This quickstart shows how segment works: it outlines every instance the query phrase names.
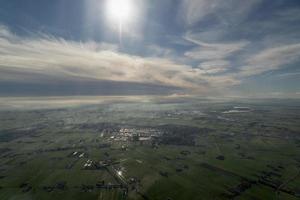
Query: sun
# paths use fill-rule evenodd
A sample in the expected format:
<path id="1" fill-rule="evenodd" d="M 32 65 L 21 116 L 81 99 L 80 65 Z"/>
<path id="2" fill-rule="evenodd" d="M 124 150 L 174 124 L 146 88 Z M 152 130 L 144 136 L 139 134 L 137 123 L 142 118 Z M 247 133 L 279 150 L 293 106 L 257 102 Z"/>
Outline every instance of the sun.
<path id="1" fill-rule="evenodd" d="M 105 8 L 106 18 L 107 23 L 111 28 L 114 31 L 118 31 L 119 43 L 121 47 L 123 43 L 123 36 L 124 34 L 129 35 L 133 32 L 136 27 L 138 19 L 136 15 L 139 15 L 141 11 L 141 3 L 139 3 L 135 0 L 106 0 L 106 4 Z"/>
<path id="2" fill-rule="evenodd" d="M 130 21 L 132 17 L 132 16 L 133 9 L 132 0 L 107 0 L 107 12 L 108 18 L 112 20 L 113 22 L 118 23 L 123 25 Z"/>

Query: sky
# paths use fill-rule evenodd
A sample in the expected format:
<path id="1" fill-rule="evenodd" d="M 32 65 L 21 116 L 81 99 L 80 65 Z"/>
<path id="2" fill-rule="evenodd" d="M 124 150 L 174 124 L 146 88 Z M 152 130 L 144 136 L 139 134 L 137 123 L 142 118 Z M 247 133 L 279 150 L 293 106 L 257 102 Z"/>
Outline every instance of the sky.
<path id="1" fill-rule="evenodd" d="M 0 96 L 56 96 L 79 95 L 178 95 L 217 96 L 279 98 L 300 98 L 300 0 L 294 0 L 142 0 L 98 0 L 0 0 Z M 117 16 L 125 6 L 129 7 L 127 15 Z M 111 8 L 111 1 L 117 2 Z"/>

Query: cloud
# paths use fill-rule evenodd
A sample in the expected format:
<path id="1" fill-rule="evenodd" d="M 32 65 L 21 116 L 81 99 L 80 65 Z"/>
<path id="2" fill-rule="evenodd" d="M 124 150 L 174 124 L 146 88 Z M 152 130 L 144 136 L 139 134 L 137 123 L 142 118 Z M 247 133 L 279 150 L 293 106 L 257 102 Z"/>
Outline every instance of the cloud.
<path id="1" fill-rule="evenodd" d="M 195 24 L 203 19 L 208 16 L 212 16 L 218 20 L 223 23 L 230 23 L 234 22 L 236 23 L 241 20 L 245 18 L 255 5 L 261 2 L 261 0 L 250 0 L 246 1 L 234 0 L 229 1 L 219 0 L 183 0 L 181 6 L 181 10 L 180 15 L 182 15 L 185 23 L 190 26 Z"/>
<path id="2" fill-rule="evenodd" d="M 283 73 L 276 75 L 277 77 L 284 78 L 289 78 L 293 76 L 299 76 L 300 78 L 300 72 L 291 72 L 287 73 Z"/>
<path id="3" fill-rule="evenodd" d="M 201 62 L 198 66 L 198 68 L 202 69 L 205 74 L 214 74 L 222 72 L 225 72 L 230 66 L 230 62 L 225 60 L 211 60 L 213 61 L 209 61 Z"/>
<path id="4" fill-rule="evenodd" d="M 188 41 L 197 46 L 187 51 L 183 54 L 187 57 L 194 60 L 194 61 L 199 62 L 198 67 L 202 74 L 210 75 L 214 75 L 225 72 L 232 67 L 232 65 L 230 57 L 236 55 L 240 51 L 244 49 L 250 43 L 247 41 L 239 41 L 219 43 L 210 43 L 204 42 L 198 39 L 199 38 L 198 34 L 187 33 L 184 37 L 186 41 Z M 235 80 L 231 82 L 236 82 Z M 220 76 L 217 77 L 220 78 Z"/>
<path id="5" fill-rule="evenodd" d="M 72 41 L 67 41 L 63 39 L 51 37 L 31 38 L 22 38 L 14 35 L 2 27 L 0 33 L 0 64 L 2 68 L 17 68 L 25 71 L 29 70 L 41 73 L 56 75 L 74 76 L 104 80 L 130 81 L 143 82 L 158 82 L 162 84 L 176 84 L 172 79 L 173 77 L 167 77 L 160 74 L 165 74 L 170 70 L 178 72 L 187 68 L 187 66 L 177 65 L 171 61 L 164 59 L 152 58 L 154 59 L 145 59 L 140 57 L 128 55 L 116 52 L 115 45 L 111 45 L 100 43 L 90 42 L 84 43 Z M 183 82 L 181 86 L 185 86 Z"/>
<path id="6" fill-rule="evenodd" d="M 195 38 L 195 33 L 194 35 L 190 34 L 187 34 L 184 38 L 188 41 L 192 42 L 193 44 L 197 45 L 197 47 L 185 52 L 185 56 L 197 60 L 215 60 L 224 59 L 228 57 L 241 50 L 249 44 L 249 42 L 247 41 L 228 42 L 226 43 L 209 43 L 203 42 L 198 39 Z"/>
<path id="7" fill-rule="evenodd" d="M 118 51 L 118 46 L 113 44 L 91 42 L 81 43 L 83 42 L 70 41 L 46 35 L 39 37 L 21 37 L 10 32 L 6 27 L 2 26 L 0 29 L 0 73 L 0 81 L 19 82 L 30 82 L 34 81 L 41 84 L 45 76 L 56 81 L 57 78 L 65 80 L 95 80 L 119 82 L 127 82 L 139 84 L 147 84 L 175 87 L 204 94 L 213 90 L 217 87 L 224 87 L 227 85 L 217 85 L 216 83 L 223 80 L 225 78 L 213 78 L 204 76 L 199 70 L 195 71 L 191 65 L 177 64 L 173 59 L 154 57 L 143 57 L 125 54 Z M 161 49 L 153 48 L 160 54 L 165 54 L 165 49 Z"/>
<path id="8" fill-rule="evenodd" d="M 187 41 L 197 46 L 187 50 L 184 54 L 187 58 L 191 59 L 197 64 L 198 72 L 207 77 L 211 77 L 210 83 L 217 77 L 216 83 L 219 80 L 232 80 L 226 82 L 231 82 L 237 84 L 244 81 L 247 77 L 259 75 L 267 72 L 286 68 L 291 64 L 297 63 L 300 59 L 299 38 L 299 28 L 294 24 L 300 20 L 299 8 L 281 7 L 285 3 L 280 2 L 264 11 L 269 14 L 266 17 L 256 16 L 255 8 L 262 8 L 261 0 L 252 0 L 247 2 L 235 0 L 230 1 L 214 0 L 183 0 L 181 7 L 184 10 L 180 13 L 184 16 L 184 20 L 187 29 L 186 34 L 183 38 Z"/>
<path id="9" fill-rule="evenodd" d="M 159 57 L 170 57 L 174 52 L 173 50 L 169 48 L 165 48 L 157 45 L 152 44 L 148 46 L 147 46 L 146 50 L 147 54 L 152 56 Z"/>
<path id="10" fill-rule="evenodd" d="M 296 43 L 298 44 L 293 44 L 285 45 L 277 47 L 267 48 L 252 56 L 249 56 L 246 61 L 244 66 L 243 66 L 239 69 L 242 70 L 238 73 L 243 76 L 250 76 L 260 74 L 268 71 L 277 70 L 286 67 L 286 65 L 300 61 L 300 43 Z"/>

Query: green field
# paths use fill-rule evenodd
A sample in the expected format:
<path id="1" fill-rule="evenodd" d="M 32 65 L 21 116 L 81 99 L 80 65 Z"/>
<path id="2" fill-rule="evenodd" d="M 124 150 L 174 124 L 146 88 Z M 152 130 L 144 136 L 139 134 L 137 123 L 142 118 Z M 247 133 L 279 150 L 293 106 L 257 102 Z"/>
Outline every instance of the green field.
<path id="1" fill-rule="evenodd" d="M 0 114 L 0 200 L 53 199 L 106 199 L 111 200 L 116 199 L 187 200 L 196 199 L 300 199 L 300 103 L 295 101 L 267 100 L 214 101 L 197 99 L 176 101 L 120 102 L 62 108 L 1 109 Z M 122 128 L 128 129 L 129 135 L 125 136 L 120 133 Z M 93 163 L 91 168 L 83 167 L 89 160 Z M 99 165 L 100 161 L 110 162 L 107 166 Z"/>

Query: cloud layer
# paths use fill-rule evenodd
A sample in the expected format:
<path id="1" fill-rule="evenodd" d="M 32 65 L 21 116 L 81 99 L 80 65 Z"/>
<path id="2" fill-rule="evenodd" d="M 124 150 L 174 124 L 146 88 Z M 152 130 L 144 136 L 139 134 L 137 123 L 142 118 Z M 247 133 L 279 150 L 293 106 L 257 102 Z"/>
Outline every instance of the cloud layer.
<path id="1" fill-rule="evenodd" d="M 6 73 L 0 73 L 0 81 L 19 81 L 23 82 L 37 80 L 42 81 L 39 76 L 45 75 L 68 80 L 80 79 L 103 80 L 110 81 L 143 83 L 144 84 L 152 84 L 166 86 L 170 86 L 184 89 L 201 91 L 205 92 L 210 85 L 210 80 L 205 78 L 202 74 L 194 71 L 192 66 L 179 64 L 176 63 L 170 59 L 154 57 L 140 57 L 118 52 L 117 45 L 91 42 L 84 43 L 66 40 L 45 35 L 30 37 L 21 37 L 11 33 L 5 26 L 0 26 L 0 71 L 10 70 L 10 74 Z M 24 75 L 21 80 L 20 73 Z"/>

